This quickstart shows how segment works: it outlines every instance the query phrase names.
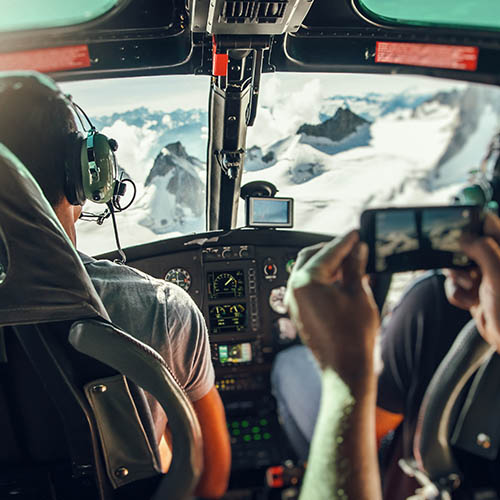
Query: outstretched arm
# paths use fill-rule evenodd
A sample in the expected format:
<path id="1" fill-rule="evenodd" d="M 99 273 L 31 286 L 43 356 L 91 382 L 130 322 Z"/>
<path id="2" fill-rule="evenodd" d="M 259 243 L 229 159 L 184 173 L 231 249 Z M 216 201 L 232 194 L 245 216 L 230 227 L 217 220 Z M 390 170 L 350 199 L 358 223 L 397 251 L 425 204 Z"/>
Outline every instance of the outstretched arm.
<path id="1" fill-rule="evenodd" d="M 373 350 L 379 323 L 378 311 L 364 276 L 367 257 L 367 246 L 361 243 L 357 232 L 352 232 L 342 239 L 334 241 L 320 249 L 316 248 L 307 249 L 300 254 L 289 282 L 287 299 L 291 315 L 297 323 L 302 339 L 307 343 L 318 360 L 322 370 L 322 401 L 311 448 L 308 466 L 301 495 L 302 500 L 326 500 L 337 499 L 376 500 L 381 498 L 381 491 L 376 451 L 375 432 L 376 377 L 373 368 Z"/>

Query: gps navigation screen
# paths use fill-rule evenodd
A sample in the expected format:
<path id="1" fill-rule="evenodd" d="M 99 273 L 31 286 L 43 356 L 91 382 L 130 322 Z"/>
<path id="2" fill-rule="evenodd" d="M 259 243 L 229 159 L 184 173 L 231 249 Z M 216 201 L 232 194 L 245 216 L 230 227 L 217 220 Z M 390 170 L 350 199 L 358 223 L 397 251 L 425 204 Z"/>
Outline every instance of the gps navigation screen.
<path id="1" fill-rule="evenodd" d="M 247 225 L 251 226 L 272 227 L 292 227 L 293 223 L 292 217 L 293 209 L 293 199 L 289 198 L 266 198 L 250 197 L 247 202 Z"/>

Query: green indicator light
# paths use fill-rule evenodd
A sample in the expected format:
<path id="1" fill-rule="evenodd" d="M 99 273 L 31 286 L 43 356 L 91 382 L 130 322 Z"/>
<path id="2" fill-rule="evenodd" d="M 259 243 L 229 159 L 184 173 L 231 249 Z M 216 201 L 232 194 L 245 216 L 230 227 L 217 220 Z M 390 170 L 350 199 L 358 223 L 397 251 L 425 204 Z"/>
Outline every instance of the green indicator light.
<path id="1" fill-rule="evenodd" d="M 248 442 L 251 441 L 251 436 L 249 435 L 244 435 L 243 437 L 244 441 Z"/>
<path id="2" fill-rule="evenodd" d="M 269 422 L 265 419 L 261 419 L 259 422 L 261 426 L 266 426 L 268 423 Z"/>
<path id="3" fill-rule="evenodd" d="M 234 428 L 238 428 L 239 426 L 239 422 L 237 421 L 233 421 L 231 425 Z"/>
<path id="4" fill-rule="evenodd" d="M 242 420 L 241 426 L 245 428 L 249 426 L 249 422 L 245 420 L 243 422 Z"/>
<path id="5" fill-rule="evenodd" d="M 238 429 L 234 429 L 232 432 L 233 436 L 239 436 L 240 434 L 240 430 Z"/>
<path id="6" fill-rule="evenodd" d="M 259 441 L 261 440 L 261 435 L 259 434 L 255 434 L 254 436 L 254 440 Z"/>
<path id="7" fill-rule="evenodd" d="M 269 440 L 271 438 L 271 434 L 269 433 L 264 433 L 263 436 L 264 440 Z"/>
<path id="8" fill-rule="evenodd" d="M 260 428 L 256 426 L 255 426 L 253 427 L 252 428 L 252 433 L 258 433 L 260 432 Z"/>

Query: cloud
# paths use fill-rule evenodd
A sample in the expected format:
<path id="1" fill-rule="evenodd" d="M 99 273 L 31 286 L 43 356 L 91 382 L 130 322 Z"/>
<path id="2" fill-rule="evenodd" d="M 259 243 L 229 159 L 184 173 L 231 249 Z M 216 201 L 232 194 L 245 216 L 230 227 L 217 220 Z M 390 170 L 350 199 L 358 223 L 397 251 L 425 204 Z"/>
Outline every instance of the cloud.
<path id="1" fill-rule="evenodd" d="M 262 96 L 254 126 L 248 130 L 248 145 L 259 144 L 264 144 L 268 145 L 284 137 L 295 134 L 302 123 L 318 123 L 321 98 L 321 87 L 319 78 L 307 79 L 300 79 L 300 84 L 293 86 L 288 85 L 275 75 L 272 75 L 262 86 Z"/>
<path id="2" fill-rule="evenodd" d="M 153 157 L 155 153 L 153 149 L 156 145 L 158 137 L 158 133 L 146 127 L 140 128 L 133 125 L 129 125 L 121 120 L 117 120 L 112 126 L 103 128 L 102 133 L 117 140 L 119 145 L 116 155 L 119 163 L 132 178 L 136 182 L 143 183 L 152 167 Z"/>

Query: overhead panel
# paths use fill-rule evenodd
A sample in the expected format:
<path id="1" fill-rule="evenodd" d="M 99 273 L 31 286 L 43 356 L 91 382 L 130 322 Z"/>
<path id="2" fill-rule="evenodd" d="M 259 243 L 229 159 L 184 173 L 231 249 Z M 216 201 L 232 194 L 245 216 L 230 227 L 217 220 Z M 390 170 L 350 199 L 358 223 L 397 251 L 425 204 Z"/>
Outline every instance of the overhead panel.
<path id="1" fill-rule="evenodd" d="M 312 0 L 193 0 L 191 7 L 193 13 L 191 27 L 194 32 L 204 32 L 217 35 L 275 35 L 297 31 L 312 4 Z"/>
<path id="2" fill-rule="evenodd" d="M 373 21 L 383 24 L 389 24 L 462 28 L 494 30 L 500 30 L 500 2 L 489 0 L 441 0 L 437 1 L 433 0 L 404 1 L 399 0 L 353 0 L 364 14 Z"/>

